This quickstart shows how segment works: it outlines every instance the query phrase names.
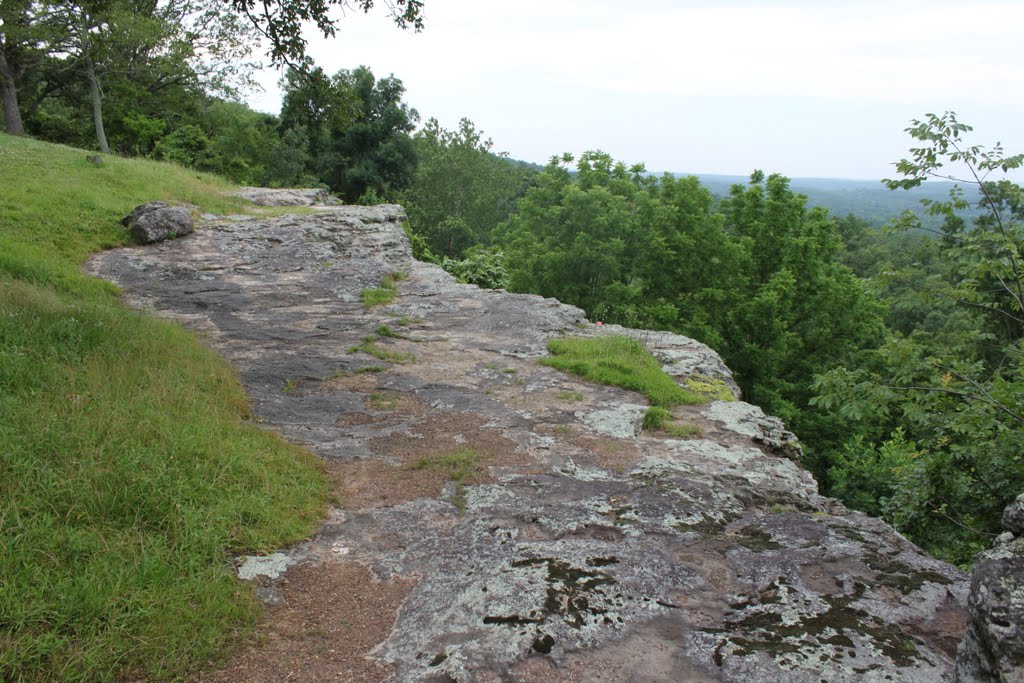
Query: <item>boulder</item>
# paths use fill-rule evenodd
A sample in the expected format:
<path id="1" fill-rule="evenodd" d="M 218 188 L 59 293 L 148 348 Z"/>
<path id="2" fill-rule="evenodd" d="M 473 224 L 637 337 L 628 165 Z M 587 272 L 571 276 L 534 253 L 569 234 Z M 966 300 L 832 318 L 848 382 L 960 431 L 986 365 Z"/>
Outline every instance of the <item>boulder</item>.
<path id="1" fill-rule="evenodd" d="M 977 555 L 968 601 L 969 621 L 967 632 L 958 650 L 956 680 L 961 683 L 1024 683 L 1024 536 L 1020 535 L 1024 516 L 1024 494 L 1022 494 L 1004 511 L 1003 524 L 1005 531 L 997 540 L 994 548 Z"/>
<path id="2" fill-rule="evenodd" d="M 1020 536 L 1024 535 L 1024 493 L 1022 493 L 1005 509 L 1002 520 L 1002 524 L 1004 529 L 1015 536 Z"/>
<path id="3" fill-rule="evenodd" d="M 136 207 L 132 212 L 122 219 L 121 223 L 129 228 L 133 239 L 139 243 L 146 244 L 158 242 L 188 234 L 193 231 L 193 223 L 190 213 L 186 208 L 178 206 L 169 206 L 166 202 L 154 201 Z"/>

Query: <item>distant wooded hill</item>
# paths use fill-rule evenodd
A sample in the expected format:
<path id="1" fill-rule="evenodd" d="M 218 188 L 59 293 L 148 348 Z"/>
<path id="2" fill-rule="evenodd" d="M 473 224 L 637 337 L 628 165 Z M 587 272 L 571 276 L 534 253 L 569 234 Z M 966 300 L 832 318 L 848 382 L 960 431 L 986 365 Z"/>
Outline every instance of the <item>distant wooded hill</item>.
<path id="1" fill-rule="evenodd" d="M 911 211 L 920 216 L 925 227 L 937 229 L 942 219 L 926 215 L 920 200 L 925 199 L 940 201 L 948 199 L 950 190 L 954 184 L 950 182 L 928 181 L 920 187 L 909 190 L 887 190 L 880 180 L 859 180 L 835 178 L 790 178 L 790 186 L 795 192 L 807 196 L 809 206 L 823 206 L 835 217 L 844 217 L 851 214 L 878 227 L 897 217 L 904 211 Z M 694 173 L 671 173 L 675 178 L 696 175 L 704 186 L 717 196 L 727 196 L 731 187 L 736 184 L 747 185 L 750 176 Z M 508 158 L 510 163 L 534 172 L 544 171 L 544 165 Z M 978 194 L 975 188 L 966 187 L 965 198 L 975 204 L 978 200 Z M 973 210 L 964 214 L 969 218 L 976 214 Z M 662 172 L 652 173 L 660 177 Z"/>
<path id="2" fill-rule="evenodd" d="M 821 206 L 827 208 L 834 216 L 841 217 L 849 214 L 877 225 L 883 224 L 908 209 L 921 216 L 926 226 L 935 227 L 939 220 L 924 215 L 921 199 L 946 200 L 954 183 L 935 181 L 928 181 L 918 188 L 907 191 L 886 189 L 880 181 L 821 178 L 791 178 L 791 187 L 795 192 L 808 196 L 808 206 Z M 747 184 L 750 180 L 747 176 L 730 175 L 674 173 L 675 177 L 697 175 L 703 185 L 716 195 L 725 197 L 733 184 Z M 977 202 L 977 192 L 966 188 L 964 196 L 970 201 Z"/>

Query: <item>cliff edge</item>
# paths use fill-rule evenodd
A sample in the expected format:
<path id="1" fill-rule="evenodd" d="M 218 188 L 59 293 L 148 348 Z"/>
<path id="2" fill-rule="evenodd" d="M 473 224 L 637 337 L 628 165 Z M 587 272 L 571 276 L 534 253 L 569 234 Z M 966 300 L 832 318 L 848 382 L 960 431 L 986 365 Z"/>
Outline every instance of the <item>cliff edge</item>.
<path id="1" fill-rule="evenodd" d="M 339 501 L 315 539 L 265 557 L 239 559 L 238 570 L 271 606 L 262 642 L 196 680 L 489 681 L 952 681 L 956 647 L 966 627 L 967 576 L 928 556 L 885 524 L 818 495 L 812 477 L 793 462 L 798 450 L 781 422 L 740 401 L 720 400 L 675 409 L 697 435 L 687 439 L 641 428 L 647 402 L 636 392 L 591 383 L 538 363 L 553 337 L 618 333 L 638 337 L 679 382 L 717 383 L 719 400 L 736 394 L 729 372 L 715 352 L 685 336 L 591 325 L 580 310 L 549 299 L 461 285 L 436 266 L 413 261 L 399 206 L 325 208 L 312 215 L 206 220 L 192 235 L 156 246 L 110 250 L 91 259 L 89 271 L 119 284 L 130 304 L 182 321 L 235 366 L 252 399 L 255 419 L 323 457 Z M 366 308 L 365 290 L 391 289 L 394 301 Z"/>

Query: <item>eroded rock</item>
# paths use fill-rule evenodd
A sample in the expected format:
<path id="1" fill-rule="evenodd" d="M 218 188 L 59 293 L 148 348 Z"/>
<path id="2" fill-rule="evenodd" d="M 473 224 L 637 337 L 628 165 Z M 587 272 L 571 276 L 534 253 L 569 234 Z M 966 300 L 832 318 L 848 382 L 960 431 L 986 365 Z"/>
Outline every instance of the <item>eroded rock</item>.
<path id="1" fill-rule="evenodd" d="M 552 336 L 623 332 L 644 340 L 681 383 L 695 376 L 720 380 L 736 394 L 729 372 L 715 352 L 689 338 L 590 325 L 579 309 L 536 296 L 491 291 L 459 284 L 440 268 L 412 260 L 400 207 L 341 207 L 314 215 L 218 221 L 190 238 L 153 249 L 116 249 L 93 257 L 89 269 L 122 285 L 127 300 L 190 325 L 239 370 L 260 420 L 327 459 L 341 503 L 314 539 L 284 552 L 309 581 L 318 566 L 332 572 L 343 546 L 345 561 L 372 569 L 373 582 L 408 587 L 404 603 L 382 607 L 389 634 L 369 655 L 398 681 L 632 681 L 952 681 L 954 650 L 965 625 L 966 577 L 957 569 L 928 557 L 886 525 L 819 496 L 811 475 L 775 452 L 790 440 L 781 423 L 746 404 L 680 407 L 677 416 L 703 427 L 704 438 L 685 440 L 635 429 L 645 409 L 640 394 L 581 380 L 537 363 Z M 404 272 L 394 302 L 367 310 L 359 295 L 396 271 Z M 628 412 L 622 429 L 594 429 L 593 415 Z"/>

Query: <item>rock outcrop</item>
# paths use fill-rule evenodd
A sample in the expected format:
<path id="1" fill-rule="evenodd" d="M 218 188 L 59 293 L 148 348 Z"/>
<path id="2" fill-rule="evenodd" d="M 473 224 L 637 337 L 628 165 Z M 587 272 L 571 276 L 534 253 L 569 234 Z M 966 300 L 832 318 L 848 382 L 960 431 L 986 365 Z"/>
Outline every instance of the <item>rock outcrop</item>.
<path id="1" fill-rule="evenodd" d="M 183 236 L 192 232 L 194 227 L 190 212 L 187 208 L 179 206 L 171 206 L 161 201 L 153 201 L 139 206 L 122 219 L 121 223 L 128 228 L 133 239 L 137 242 L 143 244 L 149 244 L 177 237 Z"/>
<path id="2" fill-rule="evenodd" d="M 278 207 L 285 206 L 339 206 L 342 202 L 325 189 L 280 189 L 249 187 L 244 187 L 232 194 L 248 200 L 260 206 Z"/>
<path id="3" fill-rule="evenodd" d="M 969 597 L 970 620 L 966 635 L 958 650 L 957 681 L 964 683 L 1024 683 L 1024 494 L 1021 494 L 1004 512 L 1003 523 L 1004 532 L 997 540 L 994 548 L 976 556 Z"/>
<path id="4" fill-rule="evenodd" d="M 252 679 L 443 681 L 830 681 L 951 681 L 956 647 L 965 627 L 966 575 L 929 557 L 885 524 L 818 495 L 813 479 L 793 462 L 795 444 L 780 422 L 743 403 L 725 400 L 675 410 L 702 435 L 686 440 L 640 429 L 644 400 L 634 392 L 586 382 L 539 363 L 550 337 L 624 332 L 641 338 L 677 379 L 726 388 L 717 398 L 733 399 L 735 384 L 715 352 L 684 336 L 591 326 L 580 310 L 549 299 L 458 284 L 444 270 L 412 260 L 399 206 L 340 207 L 313 215 L 212 221 L 187 238 L 152 247 L 112 250 L 92 258 L 90 270 L 121 285 L 129 302 L 184 322 L 238 369 L 260 422 L 320 455 L 336 483 L 339 503 L 315 538 L 264 560 L 239 561 L 274 611 L 275 636 L 202 680 Z M 367 311 L 360 294 L 398 271 L 397 298 Z"/>

